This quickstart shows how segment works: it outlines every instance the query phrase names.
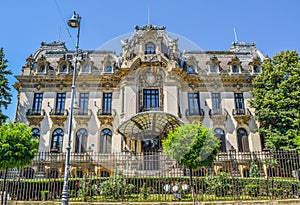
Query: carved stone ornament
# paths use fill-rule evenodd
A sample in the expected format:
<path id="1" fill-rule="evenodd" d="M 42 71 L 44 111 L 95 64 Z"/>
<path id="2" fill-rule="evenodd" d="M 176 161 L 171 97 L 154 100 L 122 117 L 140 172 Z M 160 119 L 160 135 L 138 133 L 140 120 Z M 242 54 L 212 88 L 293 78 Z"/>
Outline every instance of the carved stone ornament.
<path id="1" fill-rule="evenodd" d="M 221 115 L 214 115 L 210 116 L 212 121 L 213 121 L 215 125 L 223 125 L 224 123 L 227 119 L 227 115 L 223 114 Z"/>
<path id="2" fill-rule="evenodd" d="M 44 115 L 29 115 L 31 116 L 27 116 L 27 120 L 28 120 L 30 126 L 35 126 L 39 127 L 40 126 L 40 122 L 44 119 Z"/>
<path id="3" fill-rule="evenodd" d="M 198 115 L 187 115 L 186 117 L 191 123 L 194 122 L 202 122 L 204 118 L 204 116 Z"/>
<path id="4" fill-rule="evenodd" d="M 60 126 L 63 126 L 63 124 L 66 120 L 68 116 L 66 115 L 50 115 L 51 121 L 52 119 L 53 124 Z"/>

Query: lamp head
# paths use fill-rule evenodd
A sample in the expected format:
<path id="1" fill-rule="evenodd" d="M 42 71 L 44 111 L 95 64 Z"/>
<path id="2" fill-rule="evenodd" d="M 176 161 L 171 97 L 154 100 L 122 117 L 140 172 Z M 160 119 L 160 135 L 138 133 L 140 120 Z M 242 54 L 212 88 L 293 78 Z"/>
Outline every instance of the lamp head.
<path id="1" fill-rule="evenodd" d="M 80 23 L 80 17 L 74 10 L 74 13 L 70 20 L 67 22 L 69 27 L 75 28 L 79 27 Z"/>

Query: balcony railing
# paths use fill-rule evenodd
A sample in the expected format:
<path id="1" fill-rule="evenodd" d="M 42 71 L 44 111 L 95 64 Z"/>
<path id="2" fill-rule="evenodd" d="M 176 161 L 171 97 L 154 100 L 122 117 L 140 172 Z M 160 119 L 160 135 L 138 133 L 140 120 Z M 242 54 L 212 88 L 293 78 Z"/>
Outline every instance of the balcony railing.
<path id="1" fill-rule="evenodd" d="M 142 108 L 141 106 L 140 112 L 155 111 L 163 111 L 162 107 L 155 107 L 143 106 Z"/>
<path id="2" fill-rule="evenodd" d="M 66 109 L 52 109 L 49 114 L 53 116 L 53 115 L 58 116 L 67 116 L 68 114 L 68 110 Z"/>
<path id="3" fill-rule="evenodd" d="M 204 116 L 205 114 L 204 110 L 202 109 L 198 110 L 194 110 L 188 109 L 186 111 L 186 115 L 189 116 Z"/>
<path id="4" fill-rule="evenodd" d="M 91 116 L 92 115 L 92 111 L 89 109 L 87 110 L 75 110 L 74 113 L 75 116 Z"/>
<path id="5" fill-rule="evenodd" d="M 112 114 L 112 110 L 110 109 L 99 109 L 97 112 L 97 116 L 111 116 Z"/>
<path id="6" fill-rule="evenodd" d="M 249 109 L 244 110 L 246 109 L 234 109 L 233 108 L 232 113 L 233 116 L 238 115 L 251 115 L 251 113 Z"/>
<path id="7" fill-rule="evenodd" d="M 45 111 L 42 109 L 28 109 L 27 113 L 26 111 L 26 116 L 44 116 L 45 115 Z"/>
<path id="8" fill-rule="evenodd" d="M 210 117 L 211 116 L 220 115 L 227 115 L 228 113 L 226 109 L 210 109 L 209 112 Z"/>

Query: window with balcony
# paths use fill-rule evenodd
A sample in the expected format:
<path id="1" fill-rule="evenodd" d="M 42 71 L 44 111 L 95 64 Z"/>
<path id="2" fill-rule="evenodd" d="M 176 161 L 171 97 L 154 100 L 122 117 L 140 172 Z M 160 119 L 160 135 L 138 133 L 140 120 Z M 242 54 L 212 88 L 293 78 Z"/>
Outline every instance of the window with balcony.
<path id="1" fill-rule="evenodd" d="M 64 115 L 65 104 L 66 94 L 64 93 L 57 93 L 56 101 L 55 114 L 56 115 Z"/>
<path id="2" fill-rule="evenodd" d="M 112 99 L 112 93 L 103 93 L 103 99 L 102 110 L 102 114 L 105 115 L 111 115 L 111 111 Z"/>
<path id="3" fill-rule="evenodd" d="M 100 134 L 100 148 L 99 152 L 102 153 L 111 153 L 112 141 L 112 131 L 110 129 L 106 128 L 102 130 Z"/>
<path id="4" fill-rule="evenodd" d="M 222 114 L 221 105 L 221 97 L 220 93 L 212 93 L 212 114 L 214 115 L 218 115 Z"/>
<path id="5" fill-rule="evenodd" d="M 88 106 L 89 94 L 87 93 L 80 93 L 79 106 L 79 114 L 82 115 L 87 115 L 88 113 Z"/>
<path id="6" fill-rule="evenodd" d="M 221 144 L 220 149 L 221 152 L 226 152 L 226 141 L 225 134 L 224 130 L 220 128 L 216 128 L 214 131 L 214 135 L 220 140 L 221 140 Z"/>
<path id="7" fill-rule="evenodd" d="M 34 96 L 32 111 L 32 114 L 35 115 L 41 115 L 42 106 L 43 94 L 44 93 L 35 93 Z"/>
<path id="8" fill-rule="evenodd" d="M 157 89 L 144 89 L 143 92 L 143 107 L 142 111 L 159 110 L 159 90 Z"/>
<path id="9" fill-rule="evenodd" d="M 199 93 L 188 93 L 188 101 L 189 111 L 189 115 L 200 115 L 200 102 Z"/>
<path id="10" fill-rule="evenodd" d="M 86 129 L 79 129 L 76 133 L 76 138 L 75 149 L 75 153 L 85 153 L 87 150 L 87 143 L 88 133 Z"/>
<path id="11" fill-rule="evenodd" d="M 54 152 L 62 152 L 62 147 L 64 132 L 61 128 L 57 128 L 57 130 L 56 128 L 52 134 L 51 145 L 50 149 L 52 149 L 49 151 Z"/>
<path id="12" fill-rule="evenodd" d="M 152 42 L 148 42 L 145 46 L 145 54 L 155 54 L 155 44 Z"/>
<path id="13" fill-rule="evenodd" d="M 235 100 L 235 106 L 236 110 L 235 114 L 238 115 L 245 115 L 245 111 L 244 102 L 243 93 L 236 93 L 234 94 Z"/>

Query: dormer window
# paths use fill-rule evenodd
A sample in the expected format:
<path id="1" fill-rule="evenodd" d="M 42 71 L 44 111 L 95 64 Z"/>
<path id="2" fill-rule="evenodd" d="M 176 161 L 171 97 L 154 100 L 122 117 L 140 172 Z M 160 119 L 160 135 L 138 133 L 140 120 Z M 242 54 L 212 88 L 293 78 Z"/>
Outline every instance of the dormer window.
<path id="1" fill-rule="evenodd" d="M 45 72 L 45 65 L 40 65 L 38 72 Z"/>
<path id="2" fill-rule="evenodd" d="M 188 73 L 192 74 L 196 73 L 194 67 L 192 66 L 188 66 Z"/>
<path id="3" fill-rule="evenodd" d="M 155 44 L 152 42 L 148 42 L 145 47 L 145 54 L 155 54 Z"/>
<path id="4" fill-rule="evenodd" d="M 90 72 L 90 66 L 88 65 L 84 65 L 82 71 L 82 72 L 86 73 Z"/>
<path id="5" fill-rule="evenodd" d="M 260 66 L 256 65 L 254 66 L 253 67 L 253 73 L 260 73 Z"/>
<path id="6" fill-rule="evenodd" d="M 105 72 L 112 72 L 112 67 L 110 66 L 108 66 L 105 68 Z"/>
<path id="7" fill-rule="evenodd" d="M 238 73 L 238 66 L 236 65 L 232 65 L 232 73 Z"/>
<path id="8" fill-rule="evenodd" d="M 217 72 L 217 67 L 214 65 L 210 65 L 210 72 L 213 73 Z"/>
<path id="9" fill-rule="evenodd" d="M 67 65 L 62 65 L 60 72 L 65 73 L 67 72 Z"/>

